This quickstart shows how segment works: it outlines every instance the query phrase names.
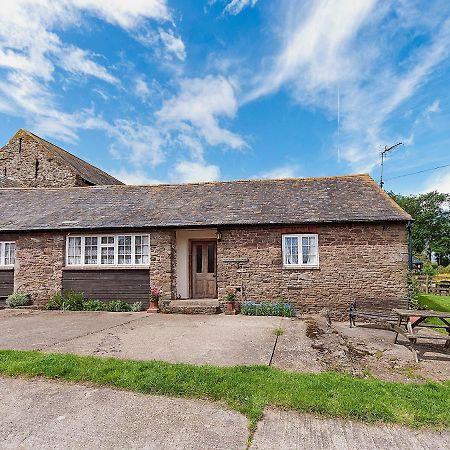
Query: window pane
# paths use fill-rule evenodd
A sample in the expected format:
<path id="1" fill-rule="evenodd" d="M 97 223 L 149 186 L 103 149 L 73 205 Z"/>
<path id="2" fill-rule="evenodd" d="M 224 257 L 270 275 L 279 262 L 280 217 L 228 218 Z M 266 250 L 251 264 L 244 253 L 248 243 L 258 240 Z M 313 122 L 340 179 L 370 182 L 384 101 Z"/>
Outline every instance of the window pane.
<path id="1" fill-rule="evenodd" d="M 80 265 L 81 263 L 81 244 L 82 238 L 80 237 L 69 237 L 68 242 L 68 264 L 71 265 Z"/>
<path id="2" fill-rule="evenodd" d="M 290 236 L 291 237 L 285 237 L 285 244 L 284 248 L 285 252 L 285 264 L 288 265 L 294 265 L 298 264 L 299 255 L 298 254 L 298 239 L 299 238 Z"/>
<path id="3" fill-rule="evenodd" d="M 114 247 L 102 247 L 101 250 L 101 264 L 114 264 Z"/>
<path id="4" fill-rule="evenodd" d="M 131 236 L 118 236 L 118 264 L 131 264 L 131 248 L 132 250 L 131 243 Z"/>
<path id="5" fill-rule="evenodd" d="M 201 245 L 197 245 L 196 248 L 196 273 L 202 273 L 203 271 L 203 254 L 202 249 L 203 251 L 203 246 Z"/>
<path id="6" fill-rule="evenodd" d="M 148 264 L 149 258 L 149 253 L 148 236 L 136 236 L 135 239 L 135 264 Z"/>
<path id="7" fill-rule="evenodd" d="M 7 265 L 14 265 L 15 259 L 15 243 L 5 243 L 4 246 L 3 250 L 4 254 L 4 264 Z"/>
<path id="8" fill-rule="evenodd" d="M 97 264 L 98 262 L 98 238 L 96 237 L 85 237 L 85 245 L 84 249 L 85 249 L 84 263 L 87 264 Z"/>
<path id="9" fill-rule="evenodd" d="M 213 244 L 208 244 L 208 273 L 215 273 L 215 245 Z"/>

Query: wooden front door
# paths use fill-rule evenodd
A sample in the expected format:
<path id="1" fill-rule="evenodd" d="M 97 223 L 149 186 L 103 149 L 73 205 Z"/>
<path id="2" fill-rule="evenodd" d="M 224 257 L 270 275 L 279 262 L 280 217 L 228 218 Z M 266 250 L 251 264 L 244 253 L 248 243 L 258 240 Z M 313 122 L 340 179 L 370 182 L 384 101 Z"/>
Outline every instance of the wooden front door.
<path id="1" fill-rule="evenodd" d="M 217 297 L 216 272 L 216 241 L 193 241 L 191 244 L 191 298 L 208 298 L 212 299 Z"/>

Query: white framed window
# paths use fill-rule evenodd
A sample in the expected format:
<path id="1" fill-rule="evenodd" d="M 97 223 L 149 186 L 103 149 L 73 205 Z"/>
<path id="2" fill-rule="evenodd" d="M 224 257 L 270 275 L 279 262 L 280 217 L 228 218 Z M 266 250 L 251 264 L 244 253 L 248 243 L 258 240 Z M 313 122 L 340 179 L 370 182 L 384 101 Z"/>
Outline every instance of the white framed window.
<path id="1" fill-rule="evenodd" d="M 283 264 L 284 267 L 295 268 L 304 268 L 311 267 L 315 268 L 319 267 L 318 236 L 317 234 L 287 234 L 282 236 L 282 242 Z"/>
<path id="2" fill-rule="evenodd" d="M 0 242 L 0 267 L 13 267 L 15 262 L 15 252 L 16 248 L 15 246 L 15 242 Z"/>
<path id="3" fill-rule="evenodd" d="M 67 236 L 66 245 L 66 266 L 122 266 L 144 266 L 149 264 L 149 235 L 92 235 L 90 236 Z"/>

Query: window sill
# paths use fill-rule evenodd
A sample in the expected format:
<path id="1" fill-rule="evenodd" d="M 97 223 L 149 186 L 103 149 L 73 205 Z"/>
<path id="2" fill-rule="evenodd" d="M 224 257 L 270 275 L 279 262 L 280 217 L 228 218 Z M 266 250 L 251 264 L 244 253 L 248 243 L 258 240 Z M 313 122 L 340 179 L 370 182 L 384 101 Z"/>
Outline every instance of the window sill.
<path id="1" fill-rule="evenodd" d="M 73 271 L 74 270 L 78 271 L 91 270 L 97 270 L 95 271 L 102 270 L 150 270 L 150 265 L 136 265 L 132 266 L 118 265 L 97 265 L 77 266 L 73 266 L 64 266 L 62 271 L 69 270 Z"/>
<path id="2" fill-rule="evenodd" d="M 320 270 L 320 268 L 319 266 L 315 266 L 297 265 L 283 265 L 283 269 L 290 270 Z"/>
<path id="3" fill-rule="evenodd" d="M 13 265 L 11 266 L 0 266 L 0 270 L 3 271 L 12 271 L 14 270 L 14 266 Z"/>

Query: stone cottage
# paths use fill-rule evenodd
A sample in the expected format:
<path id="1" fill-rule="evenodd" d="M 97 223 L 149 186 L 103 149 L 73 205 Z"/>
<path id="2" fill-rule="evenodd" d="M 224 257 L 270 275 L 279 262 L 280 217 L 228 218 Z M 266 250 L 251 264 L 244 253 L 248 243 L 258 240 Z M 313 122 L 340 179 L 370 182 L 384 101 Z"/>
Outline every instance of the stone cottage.
<path id="1" fill-rule="evenodd" d="M 343 313 L 353 299 L 386 306 L 405 302 L 408 261 L 408 241 L 407 224 L 412 218 L 389 198 L 367 174 L 359 175 L 302 179 L 235 181 L 169 185 L 135 186 L 119 185 L 36 189 L 12 187 L 0 190 L 0 275 L 3 280 L 3 296 L 13 291 L 30 294 L 35 304 L 45 304 L 52 294 L 63 291 L 83 292 L 86 297 L 104 300 L 147 301 L 150 285 L 162 288 L 164 310 L 191 308 L 205 306 L 205 311 L 217 309 L 227 292 L 235 292 L 239 300 L 251 299 L 257 301 L 283 296 L 302 312 L 329 309 Z"/>

